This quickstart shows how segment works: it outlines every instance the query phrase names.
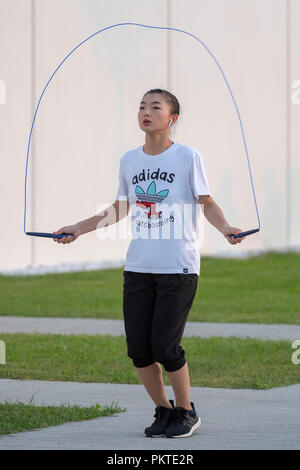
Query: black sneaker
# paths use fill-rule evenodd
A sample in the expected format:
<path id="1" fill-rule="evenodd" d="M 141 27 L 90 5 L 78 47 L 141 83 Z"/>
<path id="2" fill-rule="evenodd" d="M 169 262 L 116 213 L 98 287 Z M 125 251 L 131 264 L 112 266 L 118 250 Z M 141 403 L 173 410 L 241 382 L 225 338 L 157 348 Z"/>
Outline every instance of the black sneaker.
<path id="1" fill-rule="evenodd" d="M 147 437 L 161 437 L 165 435 L 165 431 L 167 427 L 171 421 L 173 413 L 174 407 L 174 401 L 169 399 L 170 405 L 171 403 L 172 408 L 162 407 L 164 406 L 156 406 L 155 411 L 154 417 L 156 418 L 152 425 L 146 428 L 145 429 L 145 433 Z"/>
<path id="2" fill-rule="evenodd" d="M 194 407 L 194 403 L 191 402 L 192 410 L 187 410 L 181 407 L 175 407 L 173 413 L 173 418 L 165 432 L 166 437 L 172 437 L 176 438 L 187 437 L 191 436 L 196 429 L 200 427 L 201 423 L 201 418 L 197 414 Z"/>

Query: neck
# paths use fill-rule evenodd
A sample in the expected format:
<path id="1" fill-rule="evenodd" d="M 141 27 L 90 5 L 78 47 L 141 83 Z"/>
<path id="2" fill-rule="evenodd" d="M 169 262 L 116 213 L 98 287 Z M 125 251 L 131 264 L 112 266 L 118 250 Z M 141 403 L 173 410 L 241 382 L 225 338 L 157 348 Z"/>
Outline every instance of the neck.
<path id="1" fill-rule="evenodd" d="M 167 134 L 159 135 L 155 135 L 146 133 L 145 144 L 143 148 L 144 152 L 151 155 L 155 155 L 163 152 L 169 148 L 173 143 L 173 142 L 169 137 Z"/>

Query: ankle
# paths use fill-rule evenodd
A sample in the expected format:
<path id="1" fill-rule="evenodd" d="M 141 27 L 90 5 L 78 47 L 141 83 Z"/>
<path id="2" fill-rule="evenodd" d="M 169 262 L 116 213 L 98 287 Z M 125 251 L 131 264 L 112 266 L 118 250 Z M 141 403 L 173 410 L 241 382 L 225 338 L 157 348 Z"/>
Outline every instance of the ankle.
<path id="1" fill-rule="evenodd" d="M 165 408 L 172 408 L 171 404 L 168 402 L 164 402 L 160 401 L 160 402 L 154 404 L 157 406 L 161 406 Z"/>
<path id="2" fill-rule="evenodd" d="M 173 409 L 174 407 L 174 400 L 172 399 L 168 400 L 168 398 L 166 397 L 156 402 L 155 400 L 156 407 L 157 406 L 161 406 L 165 408 L 168 408 Z"/>
<path id="3" fill-rule="evenodd" d="M 176 407 L 180 407 L 186 409 L 184 410 L 192 411 L 193 409 L 190 403 L 182 402 L 183 403 L 179 402 L 177 403 L 176 401 Z"/>

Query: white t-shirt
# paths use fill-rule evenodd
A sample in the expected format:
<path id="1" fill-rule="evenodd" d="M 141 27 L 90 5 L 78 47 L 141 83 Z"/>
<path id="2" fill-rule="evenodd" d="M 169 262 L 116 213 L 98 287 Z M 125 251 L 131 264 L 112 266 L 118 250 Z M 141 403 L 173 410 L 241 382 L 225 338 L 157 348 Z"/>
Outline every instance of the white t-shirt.
<path id="1" fill-rule="evenodd" d="M 199 231 L 201 211 L 198 201 L 199 195 L 211 195 L 204 166 L 203 159 L 197 149 L 175 142 L 161 154 L 149 155 L 143 151 L 143 145 L 127 152 L 120 158 L 119 186 L 115 200 L 129 200 L 130 208 L 132 238 L 127 252 L 124 270 L 149 273 L 196 273 L 200 275 Z"/>

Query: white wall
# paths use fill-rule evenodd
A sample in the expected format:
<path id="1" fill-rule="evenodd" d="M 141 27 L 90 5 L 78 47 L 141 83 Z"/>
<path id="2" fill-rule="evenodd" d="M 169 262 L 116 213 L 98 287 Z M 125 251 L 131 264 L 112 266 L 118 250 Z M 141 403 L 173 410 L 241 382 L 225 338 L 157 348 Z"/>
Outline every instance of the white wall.
<path id="1" fill-rule="evenodd" d="M 63 58 L 79 43 L 100 29 L 117 23 L 132 22 L 158 26 L 169 26 L 191 32 L 204 42 L 222 66 L 240 111 L 245 133 L 261 222 L 261 233 L 249 236 L 243 244 L 232 246 L 209 222 L 205 223 L 205 241 L 201 254 L 242 254 L 250 250 L 283 249 L 299 245 L 299 220 L 297 204 L 299 197 L 299 124 L 300 105 L 291 104 L 291 81 L 300 79 L 299 60 L 299 28 L 300 8 L 298 0 L 205 0 L 173 1 L 115 0 L 111 2 L 95 0 L 54 0 L 50 1 L 18 0 L 11 2 L 0 0 L 0 79 L 6 82 L 6 105 L 0 105 L 1 205 L 1 245 L 0 270 L 16 269 L 31 265 L 54 265 L 64 262 L 91 262 L 124 259 L 129 240 L 99 240 L 95 232 L 87 234 L 69 245 L 59 245 L 51 240 L 27 236 L 23 234 L 24 178 L 27 143 L 35 106 L 46 83 Z M 114 201 L 118 183 L 119 160 L 123 153 L 144 143 L 144 135 L 137 123 L 138 104 L 144 92 L 151 88 L 167 88 L 178 97 L 183 110 L 172 139 L 198 148 L 203 155 L 210 185 L 215 199 L 232 225 L 245 230 L 258 227 L 247 162 L 238 118 L 226 85 L 215 63 L 199 42 L 183 33 L 130 26 L 123 26 L 107 30 L 90 39 L 72 54 L 57 72 L 46 91 L 39 108 L 29 155 L 26 231 L 51 231 L 94 215 L 103 203 L 105 207 Z"/>
<path id="2" fill-rule="evenodd" d="M 0 80 L 5 81 L 6 95 L 5 104 L 0 104 L 0 223 L 0 269 L 27 265 L 30 261 L 30 241 L 27 236 L 23 236 L 23 219 L 24 179 L 26 148 L 26 142 L 28 138 L 31 115 L 32 85 L 31 76 L 32 53 L 31 48 L 31 18 L 30 1 L 16 0 L 12 2 L 0 0 Z"/>
<path id="3" fill-rule="evenodd" d="M 292 0 L 290 4 L 290 24 L 289 75 L 288 91 L 289 97 L 292 93 L 292 98 L 288 102 L 288 139 L 287 143 L 288 161 L 288 180 L 289 186 L 288 196 L 289 200 L 288 213 L 288 222 L 289 244 L 292 246 L 299 246 L 300 234 L 300 213 L 299 209 L 300 195 L 300 62 L 299 58 L 300 40 L 300 30 L 299 26 L 300 16 L 300 2 L 297 0 Z M 297 89 L 291 87 L 291 83 L 298 82 Z M 295 104 L 295 98 L 297 99 Z"/>

